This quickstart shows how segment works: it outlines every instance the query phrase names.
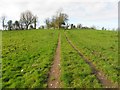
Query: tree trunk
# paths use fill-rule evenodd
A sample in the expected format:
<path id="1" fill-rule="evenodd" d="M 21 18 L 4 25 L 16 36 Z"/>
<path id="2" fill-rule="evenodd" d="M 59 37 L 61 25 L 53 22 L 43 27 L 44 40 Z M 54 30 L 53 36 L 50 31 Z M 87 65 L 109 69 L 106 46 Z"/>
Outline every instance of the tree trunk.
<path id="1" fill-rule="evenodd" d="M 34 24 L 34 29 L 36 29 L 36 21 Z"/>
<path id="2" fill-rule="evenodd" d="M 26 30 L 28 30 L 28 26 L 30 25 L 26 25 Z"/>

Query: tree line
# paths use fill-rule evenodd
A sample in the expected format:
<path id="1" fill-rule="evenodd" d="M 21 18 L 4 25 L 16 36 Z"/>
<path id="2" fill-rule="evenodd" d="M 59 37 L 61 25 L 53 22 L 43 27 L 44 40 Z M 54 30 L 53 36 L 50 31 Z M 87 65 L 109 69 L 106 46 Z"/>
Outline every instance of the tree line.
<path id="1" fill-rule="evenodd" d="M 6 17 L 4 16 L 2 16 L 2 24 L 3 30 L 7 30 L 5 29 L 12 30 L 19 30 L 28 29 L 29 27 L 32 28 L 36 29 L 36 25 L 38 17 L 35 15 L 33 15 L 31 11 L 27 10 L 27 11 L 21 13 L 19 22 L 17 19 L 14 23 L 12 20 L 9 20 L 7 23 L 7 25 L 5 25 L 5 21 Z M 34 26 L 33 27 L 33 25 L 34 25 Z"/>
<path id="2" fill-rule="evenodd" d="M 5 22 L 6 17 L 4 16 L 2 16 L 2 24 L 3 30 L 25 30 L 32 29 L 36 29 L 36 25 L 38 21 L 38 19 L 37 15 L 34 15 L 31 11 L 27 10 L 23 12 L 20 14 L 20 19 L 15 21 L 14 23 L 12 20 L 9 20 L 6 25 Z M 95 26 L 89 27 L 85 26 L 87 27 L 83 27 L 82 24 L 78 24 L 76 27 L 74 24 L 69 24 L 68 21 L 69 19 L 68 18 L 69 16 L 67 14 L 62 12 L 62 9 L 60 9 L 56 12 L 55 16 L 54 14 L 51 18 L 46 18 L 44 22 L 45 22 L 46 27 L 42 25 L 41 27 L 38 27 L 44 29 L 44 28 L 51 29 L 62 29 L 60 28 L 64 29 L 62 28 L 67 29 L 96 29 L 96 28 Z M 104 26 L 102 29 L 103 30 L 105 30 Z"/>

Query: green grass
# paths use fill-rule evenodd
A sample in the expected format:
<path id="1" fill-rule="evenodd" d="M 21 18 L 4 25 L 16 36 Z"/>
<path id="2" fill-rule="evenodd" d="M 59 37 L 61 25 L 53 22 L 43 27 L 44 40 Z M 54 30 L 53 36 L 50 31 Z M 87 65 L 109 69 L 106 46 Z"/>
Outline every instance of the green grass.
<path id="1" fill-rule="evenodd" d="M 103 71 L 109 79 L 113 81 L 113 83 L 117 83 L 118 81 L 118 75 L 119 77 L 118 71 L 120 67 L 118 65 L 118 32 L 114 31 L 105 31 L 89 30 L 71 30 L 73 31 L 68 31 L 66 32 L 68 36 L 77 48 L 80 48 L 78 49 L 84 53 L 84 55 L 85 55 L 91 59 L 94 64 L 96 64 L 96 65 L 98 69 Z"/>
<path id="2" fill-rule="evenodd" d="M 100 88 L 101 86 L 101 85 L 98 81 L 94 74 L 92 74 L 92 71 L 89 66 L 78 54 L 68 43 L 64 35 L 64 33 L 62 33 L 61 44 L 61 77 L 62 87 L 68 87 L 83 88 Z"/>
<path id="3" fill-rule="evenodd" d="M 58 31 L 56 31 L 50 30 L 52 31 L 46 30 L 27 30 L 23 31 L 3 31 L 3 40 L 2 55 L 3 59 L 2 60 L 2 74 L 3 88 L 7 87 L 8 88 L 29 88 L 46 87 L 47 85 L 47 78 L 49 69 L 53 60 L 53 58 L 57 44 L 58 35 Z"/>
<path id="4" fill-rule="evenodd" d="M 98 81 L 96 77 L 92 72 L 89 65 L 81 58 L 78 54 L 68 43 L 64 35 L 64 31 L 62 30 L 58 31 L 58 30 L 19 30 L 17 31 L 0 31 L 0 35 L 1 33 L 2 32 L 2 85 L 3 88 L 35 88 L 46 87 L 47 85 L 48 73 L 52 63 L 55 52 L 55 51 L 57 44 L 59 31 L 61 34 L 61 59 L 60 63 L 61 67 L 61 74 L 60 78 L 61 82 L 61 87 L 66 88 L 64 87 L 89 88 L 101 88 L 102 86 Z M 65 31 L 67 35 L 74 45 L 87 57 L 96 65 L 99 70 L 103 71 L 106 75 L 113 83 L 117 83 L 119 75 L 117 71 L 120 70 L 120 68 L 118 65 L 118 33 L 114 31 L 107 31 L 89 30 L 85 29 L 87 30 L 67 30 Z M 52 77 L 51 80 L 54 80 L 54 77 Z"/>
<path id="5" fill-rule="evenodd" d="M 2 52 L 2 31 L 0 29 L 0 77 L 3 77 L 2 76 L 2 60 L 1 56 Z M 0 78 L 0 90 L 2 87 L 2 79 Z"/>

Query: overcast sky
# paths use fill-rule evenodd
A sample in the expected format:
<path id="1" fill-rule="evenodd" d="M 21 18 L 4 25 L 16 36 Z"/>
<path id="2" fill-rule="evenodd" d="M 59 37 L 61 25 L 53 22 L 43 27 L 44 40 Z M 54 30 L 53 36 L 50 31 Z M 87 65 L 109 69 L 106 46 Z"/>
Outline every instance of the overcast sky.
<path id="1" fill-rule="evenodd" d="M 19 20 L 20 18 L 20 13 L 26 10 L 30 10 L 33 14 L 38 16 L 39 20 L 38 25 L 36 26 L 44 25 L 44 22 L 45 18 L 51 17 L 51 16 L 55 14 L 55 13 L 59 8 L 63 8 L 63 12 L 67 13 L 69 16 L 69 21 L 67 22 L 76 24 L 80 23 L 84 26 L 92 26 L 94 25 L 98 27 L 99 28 L 103 27 L 103 26 L 107 28 L 108 29 L 117 28 L 118 26 L 118 1 L 120 0 L 0 0 L 0 17 L 4 15 L 7 17 L 6 22 L 9 20 L 14 20 L 12 21 Z M 2 25 L 0 20 L 0 29 L 2 29 Z"/>

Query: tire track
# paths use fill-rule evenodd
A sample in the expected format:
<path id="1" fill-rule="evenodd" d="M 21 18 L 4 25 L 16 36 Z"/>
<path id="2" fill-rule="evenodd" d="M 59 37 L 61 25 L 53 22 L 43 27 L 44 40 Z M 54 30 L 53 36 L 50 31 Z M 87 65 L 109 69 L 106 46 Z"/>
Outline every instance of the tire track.
<path id="1" fill-rule="evenodd" d="M 96 69 L 96 66 L 86 57 L 84 55 L 80 50 L 77 50 L 79 49 L 75 47 L 75 44 L 74 46 L 68 37 L 67 37 L 66 33 L 64 33 L 66 38 L 68 42 L 78 53 L 85 61 L 88 65 L 89 63 L 89 65 L 91 68 L 93 72 L 93 74 L 95 74 L 97 78 L 103 86 L 105 88 L 116 88 L 119 86 L 114 84 L 109 80 L 108 80 L 104 73 L 101 71 Z"/>
<path id="2" fill-rule="evenodd" d="M 58 40 L 58 44 L 56 50 L 56 52 L 54 58 L 53 64 L 50 70 L 48 78 L 48 88 L 60 88 L 60 77 L 59 79 L 60 75 L 60 46 L 61 42 L 60 37 L 61 37 L 59 33 L 59 35 L 58 38 L 59 36 Z"/>

